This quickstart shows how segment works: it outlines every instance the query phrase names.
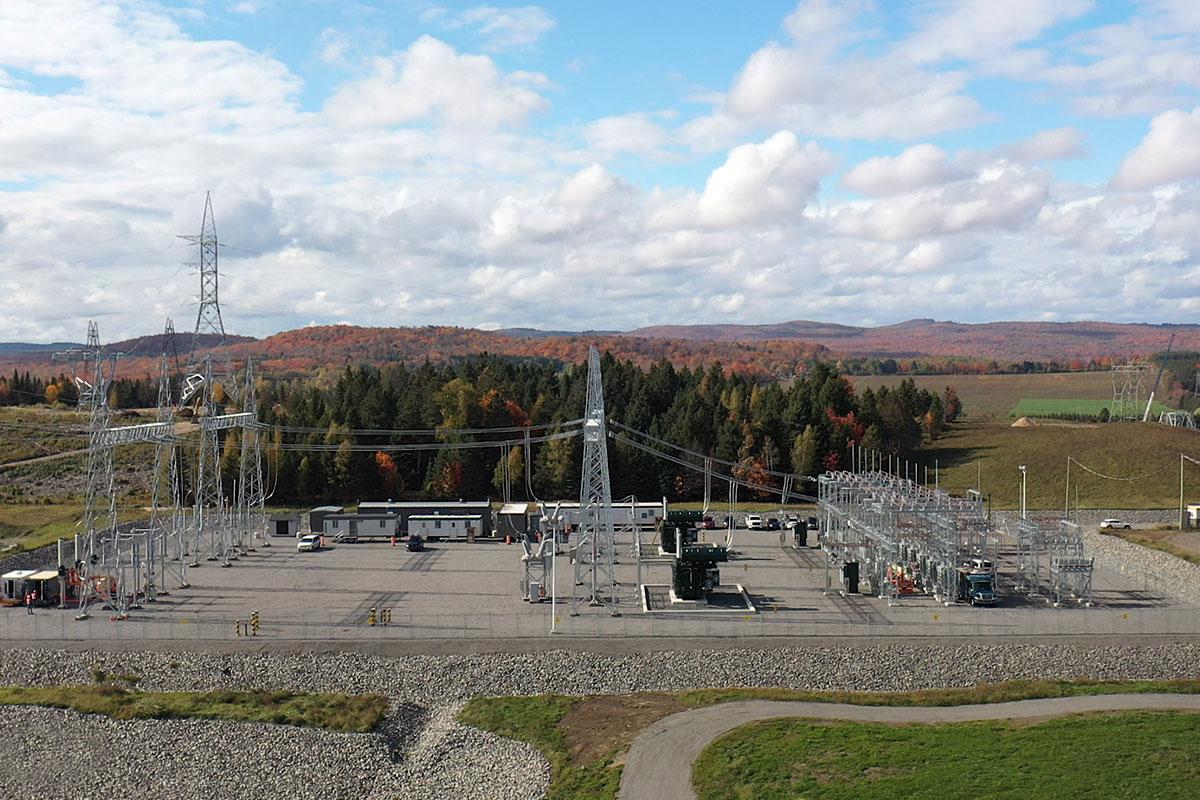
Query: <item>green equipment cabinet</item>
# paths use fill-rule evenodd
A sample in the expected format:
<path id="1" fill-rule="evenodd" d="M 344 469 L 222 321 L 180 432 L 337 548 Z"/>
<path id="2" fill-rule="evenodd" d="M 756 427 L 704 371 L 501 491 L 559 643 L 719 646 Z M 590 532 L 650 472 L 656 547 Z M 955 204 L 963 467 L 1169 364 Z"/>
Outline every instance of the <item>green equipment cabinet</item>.
<path id="1" fill-rule="evenodd" d="M 718 563 L 728 561 L 728 551 L 723 545 L 707 544 L 688 544 L 681 547 L 673 565 L 673 589 L 677 598 L 685 600 L 695 600 L 702 599 L 705 593 L 720 585 Z"/>
<path id="2" fill-rule="evenodd" d="M 666 517 L 660 522 L 660 540 L 662 550 L 667 553 L 677 553 L 680 541 L 685 545 L 693 543 L 697 540 L 697 528 L 702 520 L 704 514 L 700 511 L 677 511 L 667 511 Z"/>

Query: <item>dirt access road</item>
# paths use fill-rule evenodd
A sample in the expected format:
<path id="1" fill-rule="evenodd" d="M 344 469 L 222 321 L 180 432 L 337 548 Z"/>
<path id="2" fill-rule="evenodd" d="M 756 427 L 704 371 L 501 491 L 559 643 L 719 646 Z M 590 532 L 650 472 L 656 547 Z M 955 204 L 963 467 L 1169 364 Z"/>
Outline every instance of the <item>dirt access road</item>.
<path id="1" fill-rule="evenodd" d="M 716 738 L 750 722 L 787 717 L 893 723 L 926 724 L 1009 719 L 1042 718 L 1089 712 L 1142 710 L 1175 710 L 1200 712 L 1200 696 L 1172 694 L 1117 694 L 1029 700 L 1000 703 L 943 707 L 892 707 L 780 701 L 744 701 L 721 704 L 674 714 L 655 722 L 634 740 L 627 758 L 618 795 L 619 800 L 697 800 L 691 785 L 692 766 L 699 754 Z"/>

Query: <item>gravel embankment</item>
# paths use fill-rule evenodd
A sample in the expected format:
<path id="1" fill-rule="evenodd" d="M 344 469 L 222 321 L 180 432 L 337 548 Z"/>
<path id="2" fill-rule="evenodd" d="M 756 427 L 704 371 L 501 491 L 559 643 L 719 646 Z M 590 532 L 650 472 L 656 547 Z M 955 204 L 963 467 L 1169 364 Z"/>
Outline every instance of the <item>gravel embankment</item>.
<path id="1" fill-rule="evenodd" d="M 1200 566 L 1163 551 L 1141 546 L 1115 536 L 1085 531 L 1083 537 L 1087 552 L 1095 558 L 1097 567 L 1122 574 L 1134 581 L 1144 581 L 1160 593 L 1186 601 L 1200 603 Z"/>
<path id="2" fill-rule="evenodd" d="M 122 722 L 45 709 L 0 708 L 0 729 L 22 732 L 5 747 L 16 756 L 0 760 L 0 785 L 22 787 L 20 796 L 51 795 L 66 777 L 86 795 L 163 796 L 198 798 L 277 796 L 298 798 L 375 797 L 429 800 L 471 798 L 529 798 L 542 796 L 549 781 L 548 765 L 532 748 L 457 724 L 453 718 L 462 702 L 474 696 L 555 693 L 604 694 L 726 686 L 772 686 L 835 690 L 897 690 L 968 685 L 1019 678 L 1200 678 L 1200 642 L 1146 647 L 1094 647 L 1036 644 L 799 648 L 767 650 L 670 652 L 621 656 L 559 651 L 539 654 L 386 657 L 348 653 L 321 655 L 224 654 L 148 652 L 120 653 L 19 650 L 0 652 L 0 683 L 34 685 L 92 682 L 92 669 L 140 675 L 142 689 L 290 688 L 311 691 L 379 692 L 390 697 L 394 711 L 377 734 L 341 734 L 285 727 L 201 721 L 150 721 Z"/>

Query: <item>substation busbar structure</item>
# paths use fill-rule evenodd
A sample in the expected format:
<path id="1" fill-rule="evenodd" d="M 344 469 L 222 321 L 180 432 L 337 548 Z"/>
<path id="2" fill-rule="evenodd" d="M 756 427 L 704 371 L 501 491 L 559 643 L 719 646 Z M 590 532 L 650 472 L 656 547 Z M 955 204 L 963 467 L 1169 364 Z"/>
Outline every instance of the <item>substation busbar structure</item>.
<path id="1" fill-rule="evenodd" d="M 224 563 L 266 541 L 260 429 L 254 410 L 196 418 L 201 440 L 193 493 L 196 499 L 190 519 L 184 508 L 184 493 L 180 478 L 180 448 L 195 445 L 178 431 L 167 351 L 162 352 L 156 422 L 114 427 L 108 397 L 116 359 L 100 347 L 95 323 L 89 323 L 89 341 L 96 344 L 89 356 L 94 363 L 88 386 L 89 419 L 86 479 L 81 532 L 74 536 L 74 558 L 70 568 L 60 545 L 60 580 L 73 585 L 78 597 L 78 619 L 88 619 L 97 605 L 110 610 L 114 619 L 126 619 L 130 610 L 169 591 L 168 585 L 187 588 L 187 568 L 198 564 L 191 556 L 204 551 Z M 118 522 L 114 461 L 118 448 L 149 443 L 156 449 L 151 469 L 152 497 L 149 520 L 131 525 Z M 220 432 L 235 428 L 242 432 L 236 502 L 223 502 L 218 469 L 221 449 Z M 191 375 L 183 384 L 202 390 L 209 410 L 215 387 L 210 359 L 204 376 Z M 242 406 L 254 409 L 253 366 L 248 361 Z"/>
<path id="2" fill-rule="evenodd" d="M 864 579 L 872 592 L 894 604 L 902 595 L 925 592 L 944 602 L 953 602 L 958 597 L 959 569 L 976 559 L 982 568 L 995 568 L 997 545 L 981 495 L 973 492 L 962 498 L 889 473 L 837 471 L 818 476 L 818 504 L 823 517 L 821 545 L 826 555 L 826 591 L 833 591 L 832 569 L 840 570 L 851 591 L 857 591 L 857 582 Z"/>
<path id="3" fill-rule="evenodd" d="M 1030 517 L 1013 520 L 1007 527 L 1009 536 L 1017 542 L 1017 564 L 1016 589 L 1030 597 L 1045 596 L 1056 607 L 1071 599 L 1085 606 L 1092 606 L 1092 580 L 1094 569 L 1094 559 L 1086 554 L 1080 524 L 1063 519 Z"/>

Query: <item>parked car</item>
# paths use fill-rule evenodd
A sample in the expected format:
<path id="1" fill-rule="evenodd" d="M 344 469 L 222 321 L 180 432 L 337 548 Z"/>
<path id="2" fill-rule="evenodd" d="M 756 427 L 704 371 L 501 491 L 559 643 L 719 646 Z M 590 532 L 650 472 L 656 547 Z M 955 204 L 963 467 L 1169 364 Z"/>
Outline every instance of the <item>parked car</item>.
<path id="1" fill-rule="evenodd" d="M 711 516 L 704 516 L 699 526 L 702 529 L 709 530 L 713 530 L 717 528 L 716 520 Z"/>
<path id="2" fill-rule="evenodd" d="M 751 530 L 764 530 L 764 521 L 762 516 L 757 514 L 746 514 L 745 525 L 746 529 Z"/>
<path id="3" fill-rule="evenodd" d="M 420 552 L 425 550 L 424 540 L 423 537 L 418 534 L 410 534 L 407 540 L 406 549 L 411 552 Z"/>
<path id="4" fill-rule="evenodd" d="M 302 537 L 297 544 L 297 552 L 309 552 L 316 551 L 321 549 L 321 535 L 310 534 Z"/>
<path id="5" fill-rule="evenodd" d="M 1099 527 L 1102 529 L 1131 529 L 1131 525 L 1119 519 L 1111 518 L 1102 520 Z"/>
<path id="6" fill-rule="evenodd" d="M 799 516 L 794 514 L 784 514 L 783 527 L 789 530 L 794 529 L 799 524 L 800 520 Z"/>
<path id="7" fill-rule="evenodd" d="M 781 529 L 781 524 L 779 519 L 774 517 L 766 518 L 765 525 L 766 530 L 770 530 L 777 531 Z"/>

